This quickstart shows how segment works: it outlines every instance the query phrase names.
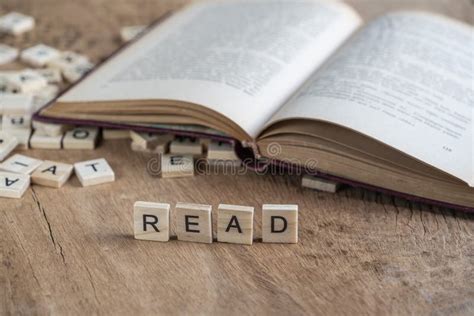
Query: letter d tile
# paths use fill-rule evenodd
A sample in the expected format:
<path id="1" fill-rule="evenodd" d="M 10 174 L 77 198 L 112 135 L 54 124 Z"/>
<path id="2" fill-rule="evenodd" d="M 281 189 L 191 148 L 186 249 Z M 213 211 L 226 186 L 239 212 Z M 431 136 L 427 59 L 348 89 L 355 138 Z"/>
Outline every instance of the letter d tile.
<path id="1" fill-rule="evenodd" d="M 298 243 L 298 205 L 289 205 L 267 204 L 262 205 L 262 240 L 266 243 Z"/>

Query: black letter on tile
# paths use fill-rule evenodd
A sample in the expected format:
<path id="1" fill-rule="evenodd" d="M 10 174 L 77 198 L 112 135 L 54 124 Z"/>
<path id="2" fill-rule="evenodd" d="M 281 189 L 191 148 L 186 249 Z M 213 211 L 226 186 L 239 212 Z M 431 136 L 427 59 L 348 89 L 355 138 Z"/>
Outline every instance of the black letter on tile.
<path id="1" fill-rule="evenodd" d="M 56 170 L 57 166 L 52 166 L 42 171 L 42 173 L 49 172 L 50 172 L 54 175 L 56 175 Z"/>
<path id="2" fill-rule="evenodd" d="M 200 233 L 200 230 L 194 230 L 190 229 L 190 225 L 198 226 L 200 224 L 196 222 L 189 222 L 189 219 L 198 219 L 199 217 L 200 216 L 185 215 L 185 224 L 186 232 Z"/>
<path id="3" fill-rule="evenodd" d="M 151 215 L 143 214 L 143 230 L 146 231 L 147 231 L 147 224 L 151 225 L 156 232 L 161 232 L 157 229 L 159 228 L 155 225 L 157 225 L 159 220 L 158 221 L 158 217 L 154 215 Z M 148 222 L 147 219 L 147 218 L 151 218 L 154 220 Z"/>
<path id="4" fill-rule="evenodd" d="M 88 164 L 84 166 L 88 167 L 90 167 L 88 166 L 92 167 L 95 172 L 97 172 L 98 171 L 95 166 L 96 165 L 100 163 L 94 163 L 92 164 Z"/>
<path id="5" fill-rule="evenodd" d="M 285 218 L 281 216 L 271 216 L 271 233 L 280 233 L 284 232 L 287 228 L 287 222 L 286 218 Z M 276 230 L 275 227 L 275 220 L 278 219 L 279 219 L 283 221 L 283 228 L 279 230 Z"/>
<path id="6" fill-rule="evenodd" d="M 234 216 L 236 215 L 232 216 L 230 221 L 226 229 L 226 232 L 230 232 L 228 231 L 232 228 L 237 228 L 238 232 L 241 233 L 242 233 L 242 231 L 238 220 L 236 216 Z"/>
<path id="7" fill-rule="evenodd" d="M 6 187 L 8 187 L 19 181 L 19 179 L 18 178 L 14 180 L 9 180 L 9 179 L 7 176 L 5 179 L 5 183 Z"/>
<path id="8" fill-rule="evenodd" d="M 73 138 L 80 139 L 86 139 L 89 135 L 89 131 L 85 130 L 77 129 L 79 130 L 74 130 L 73 134 Z"/>

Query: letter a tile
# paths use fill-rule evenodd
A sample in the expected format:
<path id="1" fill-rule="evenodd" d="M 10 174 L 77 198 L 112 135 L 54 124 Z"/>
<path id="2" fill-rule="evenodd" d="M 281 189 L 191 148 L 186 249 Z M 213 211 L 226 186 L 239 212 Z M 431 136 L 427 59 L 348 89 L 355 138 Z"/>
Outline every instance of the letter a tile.
<path id="1" fill-rule="evenodd" d="M 253 227 L 254 209 L 253 207 L 232 205 L 220 204 L 218 208 L 218 225 L 217 238 L 219 242 L 246 244 L 251 245 L 253 241 Z"/>
<path id="2" fill-rule="evenodd" d="M 70 177 L 72 173 L 73 169 L 73 165 L 56 162 L 50 161 L 44 161 L 35 171 L 32 175 L 31 178 L 32 183 L 50 187 L 59 188 L 64 185 Z"/>
<path id="3" fill-rule="evenodd" d="M 24 175 L 5 172 L 0 171 L 0 197 L 13 198 L 21 198 L 30 185 L 30 175 Z"/>

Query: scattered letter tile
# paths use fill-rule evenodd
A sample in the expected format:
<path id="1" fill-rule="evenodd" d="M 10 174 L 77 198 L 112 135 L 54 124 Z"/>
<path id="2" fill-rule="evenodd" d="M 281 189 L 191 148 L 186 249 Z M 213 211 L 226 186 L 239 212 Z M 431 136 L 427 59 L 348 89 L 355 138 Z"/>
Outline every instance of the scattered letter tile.
<path id="1" fill-rule="evenodd" d="M 130 132 L 129 130 L 121 129 L 111 129 L 105 128 L 107 129 L 103 129 L 102 135 L 104 140 L 124 139 L 130 139 Z"/>
<path id="2" fill-rule="evenodd" d="M 47 63 L 56 58 L 60 56 L 60 52 L 56 49 L 52 47 L 42 44 L 38 44 L 34 46 L 24 50 L 21 52 L 20 59 L 25 63 L 31 66 L 36 67 L 44 67 Z"/>
<path id="3" fill-rule="evenodd" d="M 34 28 L 35 22 L 33 18 L 20 13 L 14 12 L 10 13 L 0 17 L 0 32 L 8 33 L 14 35 L 18 35 L 25 32 L 32 30 Z"/>
<path id="4" fill-rule="evenodd" d="M 30 69 L 25 69 L 7 77 L 7 91 L 14 93 L 29 94 L 34 93 L 39 91 L 47 86 L 47 82 L 45 78 L 35 71 Z"/>
<path id="5" fill-rule="evenodd" d="M 192 155 L 161 155 L 161 174 L 162 178 L 172 178 L 179 177 L 194 176 L 194 159 Z"/>
<path id="6" fill-rule="evenodd" d="M 13 198 L 21 198 L 30 185 L 30 176 L 28 175 L 17 174 L 13 173 L 5 172 L 0 171 L 0 197 Z"/>
<path id="7" fill-rule="evenodd" d="M 254 209 L 253 207 L 232 205 L 220 204 L 218 208 L 218 214 L 217 237 L 218 241 L 222 242 L 244 244 L 252 245 L 253 241 L 253 227 Z"/>
<path id="8" fill-rule="evenodd" d="M 90 63 L 89 59 L 85 56 L 76 53 L 71 51 L 67 51 L 63 52 L 58 56 L 48 62 L 49 67 L 58 69 L 64 72 L 66 70 L 76 65 L 81 65 L 88 64 Z"/>
<path id="9" fill-rule="evenodd" d="M 94 185 L 115 181 L 115 175 L 113 171 L 105 159 L 101 158 L 103 159 L 99 159 L 81 162 L 74 164 L 74 169 L 77 176 L 83 187 Z"/>
<path id="10" fill-rule="evenodd" d="M 62 82 L 62 77 L 61 72 L 59 69 L 53 68 L 44 68 L 42 69 L 36 69 L 37 73 L 41 75 L 50 84 L 58 84 Z"/>
<path id="11" fill-rule="evenodd" d="M 13 136 L 5 132 L 0 131 L 0 161 L 3 161 L 15 148 L 18 144 L 18 140 Z"/>
<path id="12" fill-rule="evenodd" d="M 50 187 L 59 188 L 63 186 L 71 176 L 73 169 L 73 165 L 56 162 L 50 161 L 44 161 L 33 173 L 31 176 L 32 183 Z"/>
<path id="13" fill-rule="evenodd" d="M 30 125 L 31 127 L 31 115 L 3 115 L 2 120 L 2 129 L 12 134 L 14 130 L 31 130 Z"/>
<path id="14" fill-rule="evenodd" d="M 262 238 L 263 242 L 272 243 L 298 243 L 298 205 L 282 205 L 264 204 L 262 207 Z"/>
<path id="15" fill-rule="evenodd" d="M 239 160 L 239 159 L 236 155 L 233 147 L 232 144 L 224 142 L 217 141 L 213 141 L 208 145 L 208 149 L 207 158 L 211 160 Z"/>
<path id="16" fill-rule="evenodd" d="M 61 149 L 61 145 L 62 135 L 54 136 L 47 136 L 39 134 L 35 129 L 30 139 L 30 147 L 34 149 Z"/>
<path id="17" fill-rule="evenodd" d="M 93 69 L 94 65 L 93 64 L 88 62 L 89 63 L 83 63 L 75 65 L 63 70 L 63 75 L 66 80 L 71 83 L 74 83 L 83 77 L 89 72 Z"/>
<path id="18" fill-rule="evenodd" d="M 97 141 L 99 132 L 98 128 L 94 127 L 78 127 L 66 133 L 63 139 L 63 149 L 94 149 Z"/>
<path id="19" fill-rule="evenodd" d="M 195 138 L 183 137 L 178 137 L 170 143 L 170 152 L 171 154 L 196 155 L 201 155 L 202 153 L 202 145 L 199 141 L 199 140 Z"/>
<path id="20" fill-rule="evenodd" d="M 68 125 L 60 124 L 46 123 L 38 121 L 34 121 L 33 120 L 32 125 L 35 130 L 39 135 L 50 136 L 59 136 L 63 134 L 72 127 Z"/>
<path id="21" fill-rule="evenodd" d="M 321 178 L 309 175 L 304 175 L 302 179 L 302 186 L 308 188 L 331 193 L 336 193 L 340 186 L 340 183 L 339 183 Z"/>
<path id="22" fill-rule="evenodd" d="M 30 128 L 26 128 L 20 129 L 22 128 L 18 129 L 11 129 L 7 131 L 7 133 L 12 135 L 13 136 L 18 140 L 18 144 L 16 148 L 17 149 L 29 149 L 29 141 L 31 134 L 31 130 Z"/>
<path id="23" fill-rule="evenodd" d="M 175 208 L 176 212 L 177 230 L 177 240 L 206 243 L 212 243 L 213 239 L 212 232 L 212 222 L 211 215 L 212 207 L 211 205 L 207 205 L 184 203 L 178 203 Z"/>
<path id="24" fill-rule="evenodd" d="M 33 106 L 33 99 L 31 95 L 16 94 L 10 93 L 0 94 L 0 103 L 2 110 L 3 115 L 20 115 L 31 114 Z"/>
<path id="25" fill-rule="evenodd" d="M 169 241 L 170 227 L 169 219 L 170 217 L 170 205 L 165 203 L 157 203 L 137 201 L 134 205 L 134 233 L 135 239 L 144 240 L 148 240 L 165 242 Z"/>
<path id="26" fill-rule="evenodd" d="M 6 64 L 11 62 L 15 60 L 17 57 L 19 52 L 18 49 L 15 48 L 4 44 L 0 44 L 0 65 Z"/>
<path id="27" fill-rule="evenodd" d="M 1 170 L 13 173 L 29 175 L 37 168 L 41 165 L 43 161 L 33 158 L 19 154 L 15 154 L 0 164 L 0 170 Z"/>

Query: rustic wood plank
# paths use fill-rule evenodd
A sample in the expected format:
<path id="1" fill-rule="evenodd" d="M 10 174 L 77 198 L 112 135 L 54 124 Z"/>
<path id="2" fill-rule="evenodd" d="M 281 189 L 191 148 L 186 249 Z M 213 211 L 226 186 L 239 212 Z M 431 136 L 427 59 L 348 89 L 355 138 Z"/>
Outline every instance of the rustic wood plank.
<path id="1" fill-rule="evenodd" d="M 201 313 L 354 314 L 358 313 L 427 314 L 471 314 L 474 310 L 474 216 L 396 199 L 364 190 L 343 188 L 337 195 L 301 189 L 299 176 L 245 175 L 214 175 L 177 179 L 158 179 L 148 174 L 146 166 L 153 163 L 151 154 L 131 152 L 126 140 L 104 142 L 94 151 L 59 151 L 33 150 L 26 152 L 30 156 L 69 163 L 104 157 L 114 169 L 117 179 L 114 183 L 82 188 L 76 177 L 59 190 L 34 185 L 21 200 L 0 200 L 0 314 L 89 314 Z M 300 242 L 294 245 L 265 244 L 257 242 L 250 246 L 215 243 L 211 245 L 174 241 L 165 244 L 133 240 L 133 204 L 137 199 L 171 203 L 182 202 L 212 204 L 215 211 L 218 203 L 256 205 L 255 237 L 260 238 L 261 213 L 258 206 L 264 203 L 298 203 L 300 211 Z M 3 0 L 0 4 L 0 14 L 13 10 L 36 16 L 38 25 L 34 31 L 18 38 L 0 36 L 0 41 L 22 48 L 41 42 L 62 49 L 74 50 L 92 57 L 96 63 L 118 47 L 120 26 L 148 23 L 169 9 L 177 7 L 186 1 L 110 0 L 99 1 L 19 0 Z M 388 9 L 407 8 L 422 8 L 444 13 L 472 23 L 473 6 L 470 0 L 394 0 L 390 1 L 350 0 L 365 17 L 373 17 Z M 176 228 L 172 223 L 171 232 L 175 234 Z M 217 217 L 213 214 L 215 231 Z"/>

